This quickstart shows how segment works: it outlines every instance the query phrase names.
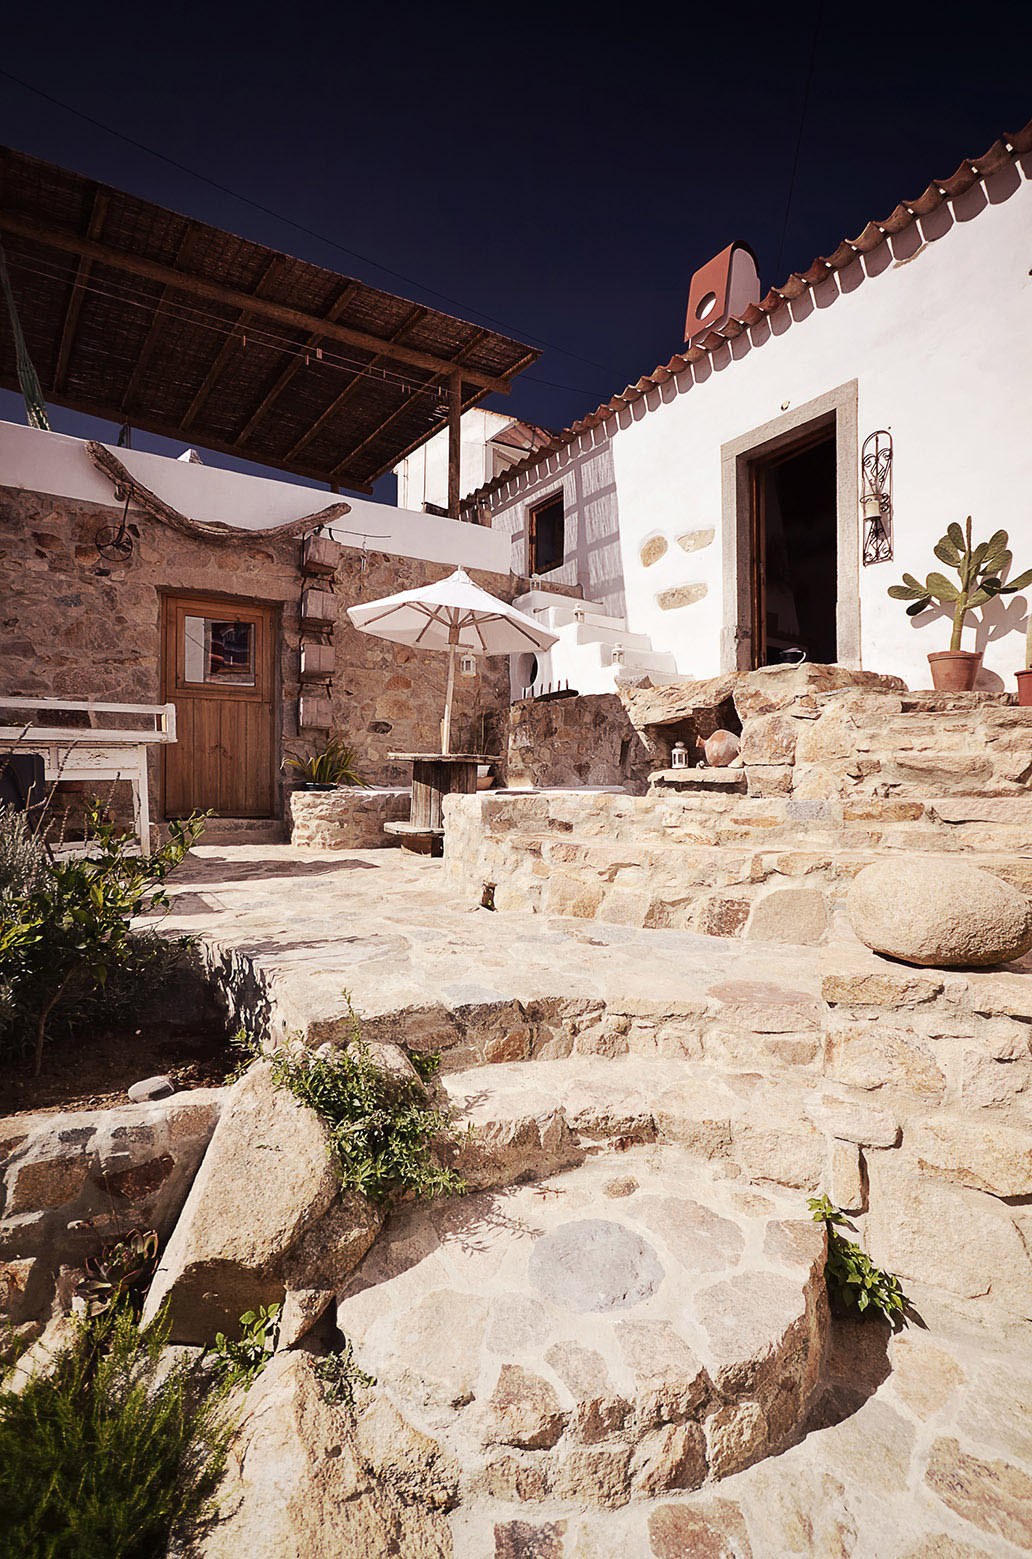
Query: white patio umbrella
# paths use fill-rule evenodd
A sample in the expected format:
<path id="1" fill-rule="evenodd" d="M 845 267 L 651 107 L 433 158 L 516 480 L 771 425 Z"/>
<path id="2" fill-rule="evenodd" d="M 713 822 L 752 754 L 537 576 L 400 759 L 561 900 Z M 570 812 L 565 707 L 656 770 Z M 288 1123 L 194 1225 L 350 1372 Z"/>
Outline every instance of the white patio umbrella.
<path id="1" fill-rule="evenodd" d="M 442 725 L 442 754 L 449 755 L 456 655 L 461 652 L 484 656 L 550 648 L 559 638 L 526 615 L 479 588 L 461 568 L 437 583 L 348 608 L 347 614 L 353 624 L 362 631 L 422 649 L 448 649 L 449 659 L 445 710 Z"/>

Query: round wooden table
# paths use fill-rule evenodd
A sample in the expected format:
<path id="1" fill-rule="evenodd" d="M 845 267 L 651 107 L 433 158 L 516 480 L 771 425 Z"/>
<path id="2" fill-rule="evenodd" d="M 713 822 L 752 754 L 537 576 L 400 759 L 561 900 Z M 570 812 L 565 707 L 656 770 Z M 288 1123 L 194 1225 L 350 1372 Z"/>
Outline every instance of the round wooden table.
<path id="1" fill-rule="evenodd" d="M 449 794 L 469 794 L 477 791 L 477 772 L 480 765 L 498 762 L 498 756 L 466 752 L 445 754 L 435 753 L 407 753 L 389 752 L 389 760 L 412 762 L 412 798 L 409 822 L 385 824 L 385 831 L 400 838 L 402 846 L 421 853 L 438 855 L 443 852 L 444 829 L 443 822 L 443 797 Z"/>

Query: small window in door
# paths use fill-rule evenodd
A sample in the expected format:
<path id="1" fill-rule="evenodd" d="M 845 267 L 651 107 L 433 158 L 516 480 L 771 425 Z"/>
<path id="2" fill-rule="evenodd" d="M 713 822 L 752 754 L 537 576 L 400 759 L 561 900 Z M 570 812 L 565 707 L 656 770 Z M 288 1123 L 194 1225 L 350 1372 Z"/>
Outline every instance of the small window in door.
<path id="1" fill-rule="evenodd" d="M 184 618 L 184 649 L 183 682 L 195 684 L 225 684 L 248 687 L 255 686 L 255 623 L 247 621 L 226 621 L 187 614 Z"/>
<path id="2" fill-rule="evenodd" d="M 563 565 L 565 553 L 564 518 L 564 505 L 563 496 L 561 492 L 530 511 L 530 573 L 541 574 L 555 569 Z"/>

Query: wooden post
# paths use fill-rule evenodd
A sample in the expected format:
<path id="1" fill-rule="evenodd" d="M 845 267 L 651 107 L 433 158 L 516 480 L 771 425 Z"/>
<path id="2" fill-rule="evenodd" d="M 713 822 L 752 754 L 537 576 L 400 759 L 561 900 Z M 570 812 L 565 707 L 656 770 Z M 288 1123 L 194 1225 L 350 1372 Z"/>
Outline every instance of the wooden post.
<path id="1" fill-rule="evenodd" d="M 441 750 L 444 755 L 450 755 L 451 726 L 455 676 L 456 643 L 453 639 L 449 644 L 449 656 L 447 686 L 444 718 L 441 725 L 442 745 Z"/>
<path id="2" fill-rule="evenodd" d="M 448 392 L 448 423 L 449 433 L 448 456 L 448 512 L 450 517 L 458 520 L 460 513 L 461 409 L 462 383 L 461 375 L 453 375 L 449 377 Z"/>

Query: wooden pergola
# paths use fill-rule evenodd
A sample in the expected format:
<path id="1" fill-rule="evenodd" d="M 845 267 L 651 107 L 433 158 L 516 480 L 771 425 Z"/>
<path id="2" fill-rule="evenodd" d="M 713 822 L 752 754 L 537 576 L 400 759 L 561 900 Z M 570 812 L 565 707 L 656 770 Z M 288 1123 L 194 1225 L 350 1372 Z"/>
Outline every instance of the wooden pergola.
<path id="1" fill-rule="evenodd" d="M 449 514 L 459 514 L 459 422 L 462 412 L 492 393 L 508 393 L 512 378 L 540 355 L 523 343 L 245 239 L 13 150 L 0 148 L 0 232 L 26 343 L 48 402 L 344 488 L 363 492 L 446 422 L 450 429 Z M 0 385 L 18 389 L 13 338 L 5 320 L 0 325 Z"/>

